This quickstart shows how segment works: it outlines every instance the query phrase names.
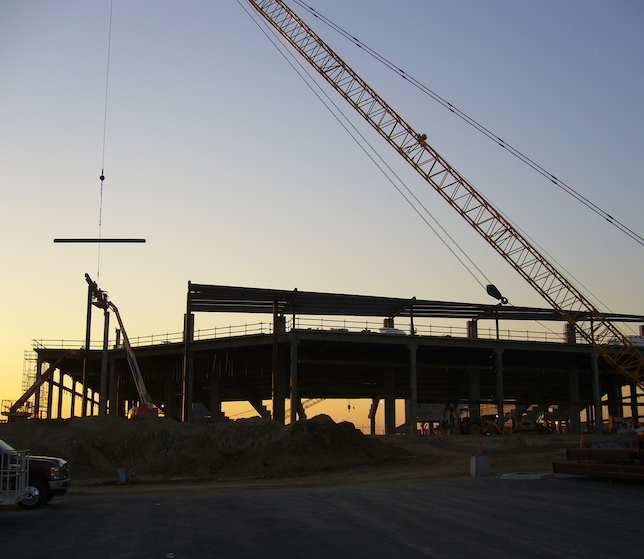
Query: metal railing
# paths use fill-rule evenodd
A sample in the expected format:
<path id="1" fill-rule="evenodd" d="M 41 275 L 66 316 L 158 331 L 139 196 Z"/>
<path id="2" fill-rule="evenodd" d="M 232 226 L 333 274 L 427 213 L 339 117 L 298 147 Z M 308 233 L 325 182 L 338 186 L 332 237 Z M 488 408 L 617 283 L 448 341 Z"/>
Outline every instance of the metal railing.
<path id="1" fill-rule="evenodd" d="M 382 322 L 373 320 L 342 319 L 325 317 L 297 317 L 286 322 L 287 332 L 294 328 L 299 330 L 372 333 L 411 335 L 410 325 L 399 325 L 394 329 L 382 328 Z M 258 322 L 235 325 L 223 326 L 194 330 L 194 341 L 254 335 L 272 335 L 273 327 L 272 322 Z M 564 334 L 546 330 L 536 331 L 503 328 L 498 330 L 498 338 L 502 340 L 536 342 L 562 343 L 566 340 Z M 466 327 L 450 325 L 437 325 L 416 323 L 414 327 L 416 335 L 426 337 L 443 337 L 468 338 L 468 332 Z M 136 347 L 183 343 L 183 332 L 130 337 L 131 345 Z M 33 340 L 33 349 L 78 349 L 84 347 L 85 340 L 45 339 Z M 495 326 L 484 328 L 478 326 L 478 339 L 497 339 L 497 331 Z M 96 340 L 91 343 L 90 350 L 102 350 L 102 341 Z M 112 338 L 109 347 L 114 347 L 115 342 Z"/>

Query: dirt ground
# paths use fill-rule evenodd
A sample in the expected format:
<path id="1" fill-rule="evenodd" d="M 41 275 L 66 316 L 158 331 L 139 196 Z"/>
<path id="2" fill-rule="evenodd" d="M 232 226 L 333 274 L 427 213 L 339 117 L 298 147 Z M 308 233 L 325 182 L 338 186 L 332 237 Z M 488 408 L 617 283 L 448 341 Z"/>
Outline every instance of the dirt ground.
<path id="1" fill-rule="evenodd" d="M 221 422 L 189 424 L 143 416 L 132 420 L 110 417 L 90 417 L 67 420 L 37 420 L 0 424 L 0 438 L 16 448 L 29 449 L 32 455 L 47 455 L 65 458 L 70 464 L 74 486 L 104 486 L 118 483 L 120 470 L 129 483 L 181 481 L 216 481 L 234 485 L 241 483 L 279 485 L 411 482 L 430 479 L 470 477 L 470 458 L 480 453 L 489 456 L 492 475 L 511 473 L 551 473 L 553 461 L 565 459 L 565 449 L 580 447 L 581 435 L 528 435 L 514 434 L 503 436 L 419 435 L 365 436 L 349 422 L 335 423 L 329 416 L 321 415 L 308 420 L 285 426 L 258 418 Z M 584 435 L 584 446 L 590 448 L 627 448 L 633 435 Z"/>

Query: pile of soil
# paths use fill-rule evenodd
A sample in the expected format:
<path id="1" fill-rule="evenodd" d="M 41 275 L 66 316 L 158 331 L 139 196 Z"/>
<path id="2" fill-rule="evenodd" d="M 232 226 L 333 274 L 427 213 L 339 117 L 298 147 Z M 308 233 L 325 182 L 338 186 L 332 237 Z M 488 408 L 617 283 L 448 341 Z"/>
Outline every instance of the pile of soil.
<path id="1" fill-rule="evenodd" d="M 0 438 L 17 449 L 29 449 L 31 454 L 61 457 L 69 461 L 73 480 L 117 480 L 120 468 L 130 480 L 211 479 L 229 479 L 283 477 L 355 466 L 405 460 L 412 453 L 377 438 L 365 436 L 349 422 L 336 423 L 325 414 L 286 426 L 273 421 L 257 418 L 201 424 L 180 423 L 170 419 L 139 416 L 131 420 L 114 417 L 90 417 L 65 420 L 37 420 L 0 424 Z"/>

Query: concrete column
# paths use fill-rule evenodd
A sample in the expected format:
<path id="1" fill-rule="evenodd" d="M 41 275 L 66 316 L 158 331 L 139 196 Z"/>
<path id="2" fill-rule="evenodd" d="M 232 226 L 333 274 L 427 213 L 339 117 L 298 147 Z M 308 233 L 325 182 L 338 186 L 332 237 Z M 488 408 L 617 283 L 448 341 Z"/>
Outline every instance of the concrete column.
<path id="1" fill-rule="evenodd" d="M 599 357 L 597 352 L 593 351 L 591 354 L 591 365 L 593 376 L 593 390 L 595 413 L 595 433 L 603 433 L 603 416 L 600 381 L 599 376 L 598 357 Z"/>

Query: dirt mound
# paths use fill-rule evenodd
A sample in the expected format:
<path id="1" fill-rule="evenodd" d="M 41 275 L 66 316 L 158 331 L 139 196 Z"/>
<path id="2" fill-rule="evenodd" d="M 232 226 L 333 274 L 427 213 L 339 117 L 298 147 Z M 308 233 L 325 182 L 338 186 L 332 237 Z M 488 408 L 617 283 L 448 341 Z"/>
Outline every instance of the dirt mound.
<path id="1" fill-rule="evenodd" d="M 189 424 L 143 416 L 129 420 L 113 417 L 90 417 L 67 420 L 34 420 L 0 425 L 0 438 L 16 448 L 28 448 L 33 455 L 48 455 L 61 457 L 69 461 L 73 479 L 98 479 L 115 480 L 121 467 L 130 477 L 163 479 L 252 478 L 288 476 L 331 469 L 405 459 L 410 455 L 408 451 L 364 435 L 349 422 L 335 423 L 329 416 L 322 415 L 285 426 L 272 421 L 256 418 L 205 424 Z"/>

